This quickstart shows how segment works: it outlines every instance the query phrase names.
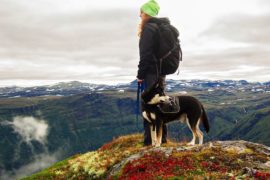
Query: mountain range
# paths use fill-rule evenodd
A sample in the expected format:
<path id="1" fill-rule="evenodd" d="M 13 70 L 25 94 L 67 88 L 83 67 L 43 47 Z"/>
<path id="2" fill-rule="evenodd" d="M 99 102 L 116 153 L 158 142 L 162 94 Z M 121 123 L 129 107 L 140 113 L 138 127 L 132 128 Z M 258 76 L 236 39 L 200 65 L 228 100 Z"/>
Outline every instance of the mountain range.
<path id="1" fill-rule="evenodd" d="M 132 83 L 113 85 L 101 85 L 88 83 L 84 83 L 77 81 L 72 81 L 70 82 L 61 82 L 56 84 L 40 86 L 26 87 L 13 86 L 3 87 L 0 88 L 0 98 L 11 97 L 29 97 L 51 95 L 66 96 L 81 93 L 91 92 L 114 91 L 133 91 L 137 90 L 137 85 L 136 81 L 130 82 Z M 182 90 L 203 90 L 207 89 L 210 91 L 215 90 L 222 90 L 230 92 L 233 91 L 244 91 L 249 90 L 253 92 L 270 92 L 270 82 L 266 82 L 262 83 L 258 82 L 248 82 L 244 80 L 235 81 L 233 80 L 219 80 L 215 81 L 201 80 L 166 80 L 167 87 L 167 91 L 172 92 L 176 92 Z"/>

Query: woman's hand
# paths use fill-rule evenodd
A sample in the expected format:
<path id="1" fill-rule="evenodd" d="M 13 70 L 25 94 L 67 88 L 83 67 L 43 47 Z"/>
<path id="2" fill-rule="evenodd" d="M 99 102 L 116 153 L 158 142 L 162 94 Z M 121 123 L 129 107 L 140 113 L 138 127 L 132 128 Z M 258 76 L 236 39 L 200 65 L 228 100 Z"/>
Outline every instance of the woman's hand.
<path id="1" fill-rule="evenodd" d="M 139 83 L 142 83 L 144 81 L 141 79 L 137 79 L 138 84 Z"/>

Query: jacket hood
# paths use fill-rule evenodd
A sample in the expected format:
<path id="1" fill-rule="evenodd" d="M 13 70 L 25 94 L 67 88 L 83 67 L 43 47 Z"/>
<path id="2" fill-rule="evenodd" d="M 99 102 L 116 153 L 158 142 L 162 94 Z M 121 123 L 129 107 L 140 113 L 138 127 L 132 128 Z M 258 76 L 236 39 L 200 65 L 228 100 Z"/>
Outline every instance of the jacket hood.
<path id="1" fill-rule="evenodd" d="M 170 24 L 170 20 L 167 18 L 166 17 L 164 18 L 151 17 L 148 21 L 149 23 L 164 24 Z"/>

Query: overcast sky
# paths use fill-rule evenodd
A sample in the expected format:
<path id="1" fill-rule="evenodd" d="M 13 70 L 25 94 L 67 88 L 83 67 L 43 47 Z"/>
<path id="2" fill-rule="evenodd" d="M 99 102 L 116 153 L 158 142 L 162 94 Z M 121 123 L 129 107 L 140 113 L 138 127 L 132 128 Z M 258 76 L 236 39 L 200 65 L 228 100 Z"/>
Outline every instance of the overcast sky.
<path id="1" fill-rule="evenodd" d="M 115 84 L 129 82 L 135 79 L 139 60 L 137 29 L 139 21 L 139 8 L 146 1 L 140 0 L 116 0 L 112 1 L 76 0 L 0 0 L 0 86 L 13 85 L 28 86 L 55 83 L 61 81 L 79 80 L 83 82 Z M 159 17 L 170 17 L 172 24 L 179 28 L 182 48 L 184 55 L 180 70 L 180 75 L 171 75 L 167 78 L 178 79 L 245 79 L 249 81 L 270 81 L 270 32 L 270 1 L 264 0 L 157 0 L 161 7 Z"/>

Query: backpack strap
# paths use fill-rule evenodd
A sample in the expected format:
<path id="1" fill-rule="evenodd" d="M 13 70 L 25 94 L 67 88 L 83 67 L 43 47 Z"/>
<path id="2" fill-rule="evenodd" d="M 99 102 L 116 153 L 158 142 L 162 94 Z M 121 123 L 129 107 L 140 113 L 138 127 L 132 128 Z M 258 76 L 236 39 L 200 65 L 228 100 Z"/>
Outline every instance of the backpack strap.
<path id="1" fill-rule="evenodd" d="M 152 29 L 155 34 L 155 37 L 157 41 L 157 44 L 159 44 L 159 25 L 156 23 L 152 22 L 148 22 L 147 25 Z M 158 80 L 161 74 L 160 67 L 160 59 L 158 59 L 156 54 L 154 52 L 155 57 L 157 61 L 156 62 L 156 77 Z"/>

